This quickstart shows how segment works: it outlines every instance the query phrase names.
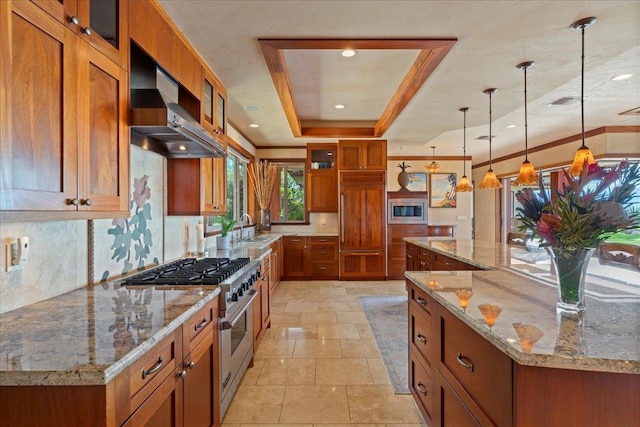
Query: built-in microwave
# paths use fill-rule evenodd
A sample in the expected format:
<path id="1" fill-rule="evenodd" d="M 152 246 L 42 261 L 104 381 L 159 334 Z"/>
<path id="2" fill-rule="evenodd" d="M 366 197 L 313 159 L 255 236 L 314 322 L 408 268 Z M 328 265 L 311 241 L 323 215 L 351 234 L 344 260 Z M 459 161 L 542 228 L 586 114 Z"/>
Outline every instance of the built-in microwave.
<path id="1" fill-rule="evenodd" d="M 426 198 L 422 199 L 414 198 L 388 198 L 388 224 L 427 224 L 427 207 Z"/>

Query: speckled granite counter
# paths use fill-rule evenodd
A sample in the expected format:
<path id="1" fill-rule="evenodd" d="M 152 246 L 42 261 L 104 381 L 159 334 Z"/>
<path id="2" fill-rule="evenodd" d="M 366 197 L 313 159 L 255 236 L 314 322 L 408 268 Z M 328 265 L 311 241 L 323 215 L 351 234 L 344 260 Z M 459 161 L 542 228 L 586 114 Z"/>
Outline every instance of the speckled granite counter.
<path id="1" fill-rule="evenodd" d="M 518 363 L 523 365 L 607 372 L 640 373 L 640 304 L 636 300 L 588 298 L 586 312 L 580 321 L 576 317 L 556 315 L 555 303 L 558 295 L 555 286 L 513 271 L 509 267 L 510 247 L 505 244 L 457 239 L 425 238 L 407 238 L 406 241 L 492 271 L 426 272 L 406 272 L 406 277 L 428 293 L 455 315 Z M 501 310 L 493 327 L 489 328 L 479 308 L 482 303 L 498 306 Z M 461 298 L 469 297 L 466 310 L 461 307 Z"/>
<path id="2" fill-rule="evenodd" d="M 121 287 L 118 281 L 80 289 L 0 315 L 0 385 L 91 385 L 106 384 L 142 355 L 156 343 L 171 333 L 200 308 L 217 296 L 221 292 L 217 286 L 196 287 L 186 286 L 169 289 L 165 287 L 139 286 Z M 248 257 L 259 260 L 271 250 L 251 245 L 237 245 L 231 251 L 215 251 L 211 256 Z"/>

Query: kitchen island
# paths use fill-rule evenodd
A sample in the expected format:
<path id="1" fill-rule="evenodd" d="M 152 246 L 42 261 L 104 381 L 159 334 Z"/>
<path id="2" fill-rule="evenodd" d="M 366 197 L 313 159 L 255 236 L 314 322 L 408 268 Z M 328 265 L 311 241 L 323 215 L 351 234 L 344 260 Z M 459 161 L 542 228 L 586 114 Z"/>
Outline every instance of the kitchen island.
<path id="1" fill-rule="evenodd" d="M 640 295 L 619 298 L 595 293 L 588 294 L 586 313 L 580 318 L 556 313 L 557 290 L 550 281 L 542 281 L 526 273 L 539 267 L 534 263 L 514 269 L 512 263 L 514 248 L 503 244 L 462 239 L 406 238 L 407 243 L 426 251 L 435 257 L 439 255 L 481 270 L 475 271 L 406 271 L 409 296 L 409 330 L 410 388 L 418 406 L 430 425 L 489 425 L 512 426 L 546 425 L 635 426 L 640 416 L 640 342 Z"/>
<path id="2" fill-rule="evenodd" d="M 188 392 L 190 383 L 204 376 L 186 374 L 185 370 L 193 368 L 195 360 L 207 360 L 206 376 L 212 379 L 208 387 L 211 394 L 220 382 L 216 368 L 218 357 L 218 297 L 221 291 L 218 286 L 124 286 L 119 280 L 89 286 L 0 315 L 0 418 L 9 425 L 45 425 L 40 420 L 47 419 L 47 425 L 64 425 L 119 426 L 138 408 L 145 410 L 149 396 L 157 391 L 166 392 L 166 399 L 169 404 Z M 230 251 L 216 251 L 216 256 L 243 257 L 259 260 L 270 253 L 270 248 L 259 245 L 239 244 Z M 182 416 L 182 405 L 172 407 L 173 417 Z M 175 383 L 184 379 L 184 386 Z M 185 424 L 188 418 L 185 408 Z"/>

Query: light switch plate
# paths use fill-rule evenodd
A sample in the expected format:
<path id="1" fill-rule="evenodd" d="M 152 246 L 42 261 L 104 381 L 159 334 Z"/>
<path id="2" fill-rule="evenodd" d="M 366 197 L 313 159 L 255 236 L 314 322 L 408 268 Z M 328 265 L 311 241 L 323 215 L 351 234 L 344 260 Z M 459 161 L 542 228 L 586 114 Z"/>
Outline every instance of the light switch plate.
<path id="1" fill-rule="evenodd" d="M 23 265 L 13 265 L 13 260 L 15 259 L 17 263 L 18 253 L 18 245 L 17 241 L 12 243 L 9 243 L 5 245 L 6 250 L 6 254 L 5 261 L 6 272 L 18 271 L 23 269 Z"/>

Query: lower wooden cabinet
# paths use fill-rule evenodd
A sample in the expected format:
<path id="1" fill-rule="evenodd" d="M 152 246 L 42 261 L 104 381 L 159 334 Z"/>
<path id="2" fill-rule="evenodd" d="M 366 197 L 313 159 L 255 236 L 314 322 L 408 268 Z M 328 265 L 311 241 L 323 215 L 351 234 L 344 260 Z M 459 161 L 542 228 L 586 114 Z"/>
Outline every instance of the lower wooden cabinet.
<path id="1" fill-rule="evenodd" d="M 254 352 L 256 351 L 267 329 L 270 328 L 270 301 L 273 291 L 271 283 L 272 257 L 269 255 L 261 260 L 261 274 L 254 286 L 254 290 L 258 291 L 258 295 L 253 302 L 252 310 L 252 316 L 254 339 Z"/>
<path id="2" fill-rule="evenodd" d="M 451 225 L 402 224 L 390 224 L 388 227 L 387 242 L 388 258 L 388 264 L 387 279 L 404 279 L 404 271 L 432 270 L 431 265 L 427 268 L 428 261 L 424 257 L 418 260 L 418 247 L 414 245 L 408 245 L 404 240 L 405 237 L 436 236 L 444 236 L 453 237 L 455 232 L 455 226 Z M 407 251 L 411 247 L 411 251 Z"/>
<path id="3" fill-rule="evenodd" d="M 283 262 L 283 277 L 286 279 L 304 279 L 329 280 L 338 278 L 338 238 L 335 236 L 285 236 L 283 240 L 283 249 L 284 253 Z"/>
<path id="4" fill-rule="evenodd" d="M 452 271 L 475 270 L 482 270 L 482 268 L 475 266 L 417 245 L 406 243 L 406 250 L 405 267 L 407 271 Z"/>
<path id="5" fill-rule="evenodd" d="M 386 276 L 386 253 L 384 250 L 380 251 L 352 251 L 342 250 L 340 254 L 340 280 L 384 280 Z"/>

